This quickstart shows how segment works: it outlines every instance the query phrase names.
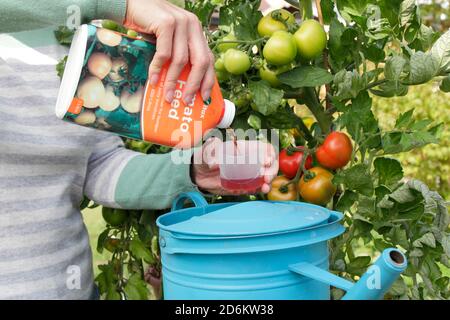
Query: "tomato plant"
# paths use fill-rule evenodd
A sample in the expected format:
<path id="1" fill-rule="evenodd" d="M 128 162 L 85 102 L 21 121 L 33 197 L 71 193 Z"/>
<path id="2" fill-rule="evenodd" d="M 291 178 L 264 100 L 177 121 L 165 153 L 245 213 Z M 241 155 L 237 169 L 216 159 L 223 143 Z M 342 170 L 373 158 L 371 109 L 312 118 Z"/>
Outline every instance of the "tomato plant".
<path id="1" fill-rule="evenodd" d="M 233 128 L 275 129 L 279 130 L 282 147 L 303 146 L 305 154 L 314 155 L 316 167 L 308 170 L 303 162 L 291 182 L 307 186 L 314 171 L 327 171 L 328 201 L 321 201 L 323 205 L 345 213 L 346 234 L 332 241 L 331 269 L 342 276 L 353 278 L 360 276 L 376 253 L 388 246 L 395 246 L 405 251 L 411 263 L 407 271 L 388 293 L 389 298 L 402 299 L 446 298 L 450 297 L 449 280 L 442 272 L 442 265 L 450 266 L 448 215 L 444 200 L 412 177 L 405 179 L 402 165 L 392 156 L 438 142 L 443 126 L 425 119 L 414 121 L 413 110 L 402 113 L 390 128 L 381 128 L 373 110 L 373 97 L 401 97 L 407 94 L 410 87 L 434 80 L 443 81 L 440 89 L 447 90 L 447 78 L 450 72 L 450 33 L 439 34 L 425 24 L 415 1 L 379 1 L 321 0 L 317 18 L 312 15 L 312 1 L 300 1 L 302 10 L 297 11 L 295 6 L 290 8 L 297 20 L 289 23 L 273 23 L 274 16 L 270 13 L 263 19 L 259 10 L 259 1 L 230 1 L 214 7 L 207 1 L 199 1 L 189 7 L 201 17 L 217 9 L 219 13 L 219 24 L 216 31 L 207 33 L 214 54 L 221 55 L 217 48 L 223 34 L 232 29 L 237 40 L 238 49 L 248 53 L 252 62 L 251 67 L 240 76 L 232 76 L 220 82 L 224 95 L 229 96 L 240 90 L 249 90 L 252 99 L 251 108 L 239 113 Z M 277 72 L 276 60 L 270 61 L 264 53 L 274 31 L 292 33 L 297 47 L 297 55 L 285 72 Z M 310 110 L 313 120 L 297 117 L 292 107 L 300 105 Z M 338 135 L 339 149 L 330 141 L 336 131 L 346 135 Z M 324 155 L 337 156 L 338 160 L 332 163 L 324 159 Z M 266 32 L 258 29 L 273 25 L 278 26 Z M 330 180 L 336 189 L 334 196 L 330 198 L 331 191 Z M 332 297 L 340 297 L 341 291 L 335 289 Z M 203 23 L 206 30 L 210 22 L 207 18 Z M 309 199 L 305 188 L 303 201 Z M 281 53 L 274 58 L 283 58 Z"/>
<path id="2" fill-rule="evenodd" d="M 242 96 L 246 97 L 232 126 L 236 129 L 272 129 L 278 132 L 282 147 L 303 147 L 302 159 L 294 177 L 277 176 L 268 196 L 215 197 L 214 201 L 246 201 L 256 199 L 294 199 L 292 191 L 297 189 L 296 199 L 320 204 L 345 213 L 346 233 L 330 242 L 330 269 L 338 275 L 356 280 L 367 268 L 374 256 L 386 247 L 397 247 L 406 253 L 409 263 L 406 271 L 386 295 L 392 299 L 446 299 L 450 298 L 449 277 L 442 272 L 450 266 L 450 245 L 449 218 L 445 201 L 441 196 L 413 177 L 405 177 L 401 164 L 394 156 L 432 144 L 438 144 L 443 125 L 424 118 L 416 121 L 412 109 L 401 113 L 390 127 L 380 127 L 373 104 L 373 96 L 401 99 L 411 87 L 432 81 L 440 81 L 442 91 L 448 91 L 450 71 L 450 32 L 440 34 L 424 23 L 415 1 L 367 0 L 321 0 L 315 18 L 312 13 L 312 1 L 300 0 L 302 10 L 298 10 L 295 1 L 289 11 L 296 13 L 274 12 L 263 18 L 259 9 L 260 1 L 220 0 L 186 1 L 186 8 L 196 14 L 202 23 L 211 48 L 217 59 L 216 71 L 224 96 L 235 101 Z M 100 266 L 101 272 L 97 280 L 102 293 L 107 298 L 145 298 L 146 283 L 153 287 L 156 294 L 160 293 L 160 259 L 157 244 L 157 230 L 154 224 L 156 217 L 165 211 L 130 211 L 126 221 L 119 227 L 108 226 L 98 239 L 98 250 L 103 250 L 108 238 L 120 239 L 109 262 Z M 296 48 L 287 52 L 271 52 L 269 60 L 264 52 L 270 52 L 271 39 L 276 31 L 291 34 Z M 127 147 L 146 153 L 163 153 L 169 149 L 147 144 L 142 146 L 127 142 Z M 327 139 L 336 135 L 331 132 L 342 132 L 340 148 L 335 148 Z M 297 105 L 307 108 L 312 117 L 298 117 L 294 109 Z M 323 155 L 339 155 L 337 162 L 330 163 Z M 332 289 L 332 298 L 340 298 L 342 290 Z M 310 155 L 316 159 L 311 169 L 306 161 Z M 63 31 L 60 40 L 67 43 L 69 38 Z M 63 61 L 57 68 L 63 70 Z"/>

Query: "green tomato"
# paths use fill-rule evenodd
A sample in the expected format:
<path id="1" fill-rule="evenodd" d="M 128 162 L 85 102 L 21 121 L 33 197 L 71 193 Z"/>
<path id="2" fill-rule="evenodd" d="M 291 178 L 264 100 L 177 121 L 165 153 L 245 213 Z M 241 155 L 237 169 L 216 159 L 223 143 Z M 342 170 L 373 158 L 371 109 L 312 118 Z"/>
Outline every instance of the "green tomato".
<path id="1" fill-rule="evenodd" d="M 295 59 L 297 52 L 297 47 L 295 43 L 294 37 L 289 33 L 285 31 L 276 31 L 269 39 L 265 45 L 263 49 L 263 55 L 267 62 L 274 65 L 283 65 L 291 63 Z"/>
<path id="2" fill-rule="evenodd" d="M 269 82 L 269 84 L 273 87 L 279 87 L 281 84 L 277 76 L 292 69 L 292 64 L 283 65 L 276 68 L 269 68 L 269 67 L 265 61 L 262 66 L 259 70 L 259 74 L 262 80 Z"/>
<path id="3" fill-rule="evenodd" d="M 278 16 L 288 24 L 295 24 L 295 17 L 288 11 L 284 9 L 278 9 L 280 10 L 275 10 L 270 13 L 262 18 L 260 20 L 258 24 L 257 28 L 259 35 L 263 37 L 266 36 L 272 36 L 273 33 L 277 31 L 286 31 L 287 28 L 285 23 L 274 18 L 273 16 Z"/>
<path id="4" fill-rule="evenodd" d="M 245 52 L 235 49 L 229 49 L 224 56 L 224 65 L 226 70 L 230 73 L 235 75 L 239 75 L 244 73 L 250 68 L 251 64 L 250 58 Z"/>
<path id="5" fill-rule="evenodd" d="M 215 62 L 214 66 L 216 71 L 226 71 L 224 64 L 224 62 L 222 58 L 218 58 Z"/>
<path id="6" fill-rule="evenodd" d="M 102 26 L 103 28 L 115 31 L 117 31 L 119 26 L 118 25 L 115 21 L 109 20 L 103 20 L 102 22 Z"/>
<path id="7" fill-rule="evenodd" d="M 233 98 L 233 103 L 239 108 L 243 108 L 249 105 L 251 98 L 249 93 L 241 92 L 234 100 Z"/>
<path id="8" fill-rule="evenodd" d="M 226 52 L 228 49 L 235 48 L 239 45 L 238 44 L 237 42 L 231 43 L 222 43 L 217 45 L 218 50 L 221 52 Z M 237 39 L 233 33 L 230 33 L 228 34 L 219 40 L 220 41 L 233 41 L 237 40 Z"/>
<path id="9" fill-rule="evenodd" d="M 120 209 L 115 209 L 103 207 L 102 210 L 102 215 L 105 221 L 112 226 L 115 227 L 121 226 L 127 219 L 128 215 L 127 211 Z"/>
<path id="10" fill-rule="evenodd" d="M 298 51 L 300 56 L 306 59 L 312 59 L 321 54 L 325 48 L 327 43 L 327 36 L 325 31 L 322 25 L 315 20 L 311 19 L 303 22 L 300 27 L 295 33 L 294 36 Z"/>
<path id="11" fill-rule="evenodd" d="M 277 77 L 277 73 L 276 70 L 269 69 L 267 66 L 268 65 L 263 65 L 259 70 L 259 74 L 262 80 L 269 82 L 269 84 L 273 87 L 279 87 L 281 84 Z"/>

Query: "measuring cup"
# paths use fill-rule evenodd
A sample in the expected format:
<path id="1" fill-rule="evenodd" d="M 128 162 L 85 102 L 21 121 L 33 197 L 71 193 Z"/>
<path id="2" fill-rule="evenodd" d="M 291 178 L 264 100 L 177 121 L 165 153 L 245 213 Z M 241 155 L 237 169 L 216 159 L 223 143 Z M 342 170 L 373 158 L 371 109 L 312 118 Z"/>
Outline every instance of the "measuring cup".
<path id="1" fill-rule="evenodd" d="M 262 158 L 258 151 L 251 148 L 250 141 L 239 140 L 237 141 L 227 141 L 223 143 L 222 151 L 219 156 L 219 165 L 221 184 L 223 188 L 232 191 L 248 193 L 256 193 L 262 186 L 264 182 L 264 178 L 262 168 Z"/>

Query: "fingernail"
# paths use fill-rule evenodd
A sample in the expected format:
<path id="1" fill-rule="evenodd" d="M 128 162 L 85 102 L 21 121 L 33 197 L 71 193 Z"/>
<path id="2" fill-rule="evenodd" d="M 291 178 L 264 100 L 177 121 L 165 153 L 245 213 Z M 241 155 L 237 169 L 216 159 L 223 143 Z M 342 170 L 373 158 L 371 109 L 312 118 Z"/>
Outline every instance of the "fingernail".
<path id="1" fill-rule="evenodd" d="M 174 95 L 174 90 L 168 90 L 166 93 L 165 98 L 167 102 L 171 103 L 173 99 Z"/>
<path id="2" fill-rule="evenodd" d="M 190 104 L 192 102 L 193 98 L 192 94 L 189 94 L 185 96 L 184 99 L 184 100 L 186 104 Z"/>
<path id="3" fill-rule="evenodd" d="M 157 84 L 159 76 L 158 74 L 155 74 L 151 76 L 150 80 L 150 84 L 153 86 L 155 86 Z"/>
<path id="4" fill-rule="evenodd" d="M 206 101 L 210 98 L 210 95 L 211 91 L 209 90 L 205 90 L 202 95 L 203 100 Z"/>

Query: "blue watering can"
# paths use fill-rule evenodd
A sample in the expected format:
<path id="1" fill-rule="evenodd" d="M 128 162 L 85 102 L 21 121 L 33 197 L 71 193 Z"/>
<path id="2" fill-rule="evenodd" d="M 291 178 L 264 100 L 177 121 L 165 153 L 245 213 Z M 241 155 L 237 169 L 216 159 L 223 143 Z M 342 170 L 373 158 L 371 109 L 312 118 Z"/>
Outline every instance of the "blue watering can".
<path id="1" fill-rule="evenodd" d="M 343 217 L 341 213 L 308 203 L 294 202 L 253 201 L 237 203 L 223 203 L 209 205 L 199 193 L 191 192 L 179 195 L 175 200 L 170 213 L 161 216 L 156 220 L 160 230 L 160 242 L 163 273 L 163 286 L 165 299 L 238 300 L 293 300 L 330 299 L 330 285 L 347 291 L 342 299 L 381 299 L 393 283 L 405 269 L 407 264 L 405 255 L 395 248 L 386 249 L 376 261 L 356 283 L 341 278 L 329 272 L 329 255 L 327 241 L 342 234 L 346 229 L 340 223 Z M 183 208 L 185 200 L 190 200 L 196 207 Z"/>

